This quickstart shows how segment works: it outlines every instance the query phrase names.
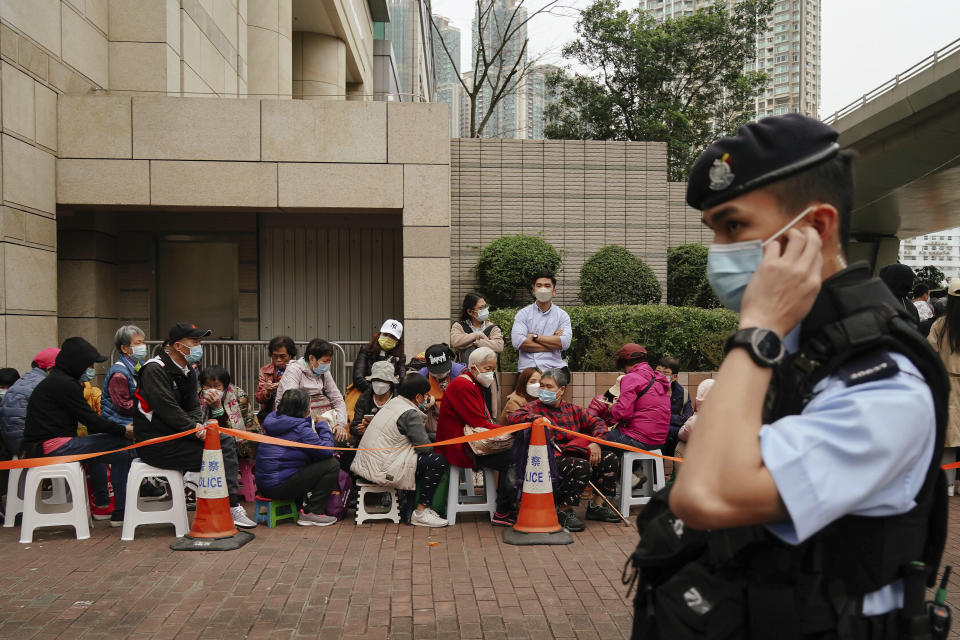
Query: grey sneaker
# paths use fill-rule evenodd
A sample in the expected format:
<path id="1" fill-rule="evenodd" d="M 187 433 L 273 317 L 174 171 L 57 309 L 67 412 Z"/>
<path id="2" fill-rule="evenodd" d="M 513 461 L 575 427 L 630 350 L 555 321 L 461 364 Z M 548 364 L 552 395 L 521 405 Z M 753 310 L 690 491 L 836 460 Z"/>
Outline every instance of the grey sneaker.
<path id="1" fill-rule="evenodd" d="M 241 504 L 236 506 L 231 508 L 231 513 L 234 525 L 241 528 L 255 528 L 258 524 L 248 517 L 244 508 Z"/>
<path id="2" fill-rule="evenodd" d="M 411 516 L 410 523 L 415 526 L 436 527 L 444 527 L 448 526 L 448 521 L 440 517 L 436 512 L 429 508 L 426 508 L 422 511 L 416 511 L 415 509 Z"/>
<path id="3" fill-rule="evenodd" d="M 303 526 L 329 526 L 334 524 L 338 521 L 335 517 L 323 514 L 309 513 L 302 510 L 301 511 L 297 520 L 297 524 Z"/>

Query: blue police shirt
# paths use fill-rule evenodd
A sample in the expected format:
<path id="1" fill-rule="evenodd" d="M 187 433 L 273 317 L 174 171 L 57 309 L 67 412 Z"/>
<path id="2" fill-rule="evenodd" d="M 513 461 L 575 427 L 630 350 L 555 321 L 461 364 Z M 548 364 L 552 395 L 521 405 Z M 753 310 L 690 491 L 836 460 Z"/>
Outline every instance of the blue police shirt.
<path id="1" fill-rule="evenodd" d="M 768 529 L 787 544 L 798 545 L 839 518 L 848 514 L 879 517 L 904 513 L 912 509 L 930 464 L 935 446 L 936 425 L 932 393 L 920 372 L 905 356 L 889 353 L 900 371 L 892 376 L 848 386 L 841 377 L 834 375 L 821 380 L 814 388 L 814 396 L 799 415 L 788 416 L 763 427 L 760 432 L 762 459 L 774 480 L 791 520 L 767 525 Z M 883 614 L 903 606 L 903 583 L 899 580 L 864 597 L 863 614 L 868 616 Z M 799 331 L 794 330 L 784 341 L 788 351 L 796 351 Z"/>

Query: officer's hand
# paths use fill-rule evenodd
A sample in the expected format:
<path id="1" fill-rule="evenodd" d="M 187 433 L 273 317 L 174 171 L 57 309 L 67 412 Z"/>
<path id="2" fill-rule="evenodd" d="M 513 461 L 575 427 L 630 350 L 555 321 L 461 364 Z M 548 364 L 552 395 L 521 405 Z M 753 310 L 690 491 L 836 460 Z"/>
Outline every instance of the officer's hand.
<path id="1" fill-rule="evenodd" d="M 821 254 L 822 243 L 815 229 L 809 226 L 800 230 L 791 228 L 785 235 L 785 243 L 772 242 L 765 247 L 760 265 L 745 291 L 740 312 L 740 328 L 760 327 L 772 329 L 782 337 L 800 323 L 810 310 L 820 289 L 823 258 Z"/>

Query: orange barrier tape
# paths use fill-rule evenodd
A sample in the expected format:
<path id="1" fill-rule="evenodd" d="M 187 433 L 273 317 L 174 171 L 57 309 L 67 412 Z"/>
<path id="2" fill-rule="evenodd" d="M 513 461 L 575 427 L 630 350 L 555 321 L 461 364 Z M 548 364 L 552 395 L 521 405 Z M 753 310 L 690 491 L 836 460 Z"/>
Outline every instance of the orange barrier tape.
<path id="1" fill-rule="evenodd" d="M 283 446 L 302 448 L 343 451 L 377 451 L 400 450 L 402 448 L 357 448 L 316 445 L 290 441 L 261 434 L 236 430 L 228 428 L 216 427 L 220 432 L 243 439 Z M 516 432 L 529 428 L 533 423 L 522 423 L 497 428 L 482 432 L 450 439 L 438 442 L 412 446 L 416 448 L 446 446 L 473 442 Z"/>
<path id="2" fill-rule="evenodd" d="M 110 454 L 129 450 L 177 439 L 193 434 L 200 430 L 200 426 L 193 429 L 166 436 L 150 439 L 121 448 L 113 450 L 63 456 L 48 456 L 37 458 L 27 458 L 16 460 L 0 462 L 0 470 L 20 469 L 75 462 Z"/>
<path id="3" fill-rule="evenodd" d="M 570 430 L 557 426 L 548 423 L 549 428 L 575 436 L 579 438 L 583 438 L 604 446 L 613 447 L 634 452 L 642 453 L 647 455 L 677 462 L 683 462 L 682 458 L 667 456 L 655 453 L 635 447 L 614 442 L 586 435 L 582 433 Z"/>
<path id="4" fill-rule="evenodd" d="M 941 466 L 941 468 L 945 470 L 956 469 L 960 468 L 960 462 L 954 462 L 956 463 L 952 463 L 946 464 Z"/>

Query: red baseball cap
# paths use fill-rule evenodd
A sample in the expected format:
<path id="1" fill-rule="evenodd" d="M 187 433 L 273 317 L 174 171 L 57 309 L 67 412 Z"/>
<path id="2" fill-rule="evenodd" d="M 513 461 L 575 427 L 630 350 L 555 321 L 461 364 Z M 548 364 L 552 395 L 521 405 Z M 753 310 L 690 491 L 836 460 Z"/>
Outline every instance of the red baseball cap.
<path id="1" fill-rule="evenodd" d="M 60 352 L 60 348 L 48 348 L 37 353 L 33 360 L 39 368 L 46 369 L 54 366 L 56 358 Z"/>
<path id="2" fill-rule="evenodd" d="M 618 360 L 628 361 L 637 359 L 647 355 L 647 350 L 643 346 L 633 343 L 626 343 L 620 350 L 618 354 Z"/>

